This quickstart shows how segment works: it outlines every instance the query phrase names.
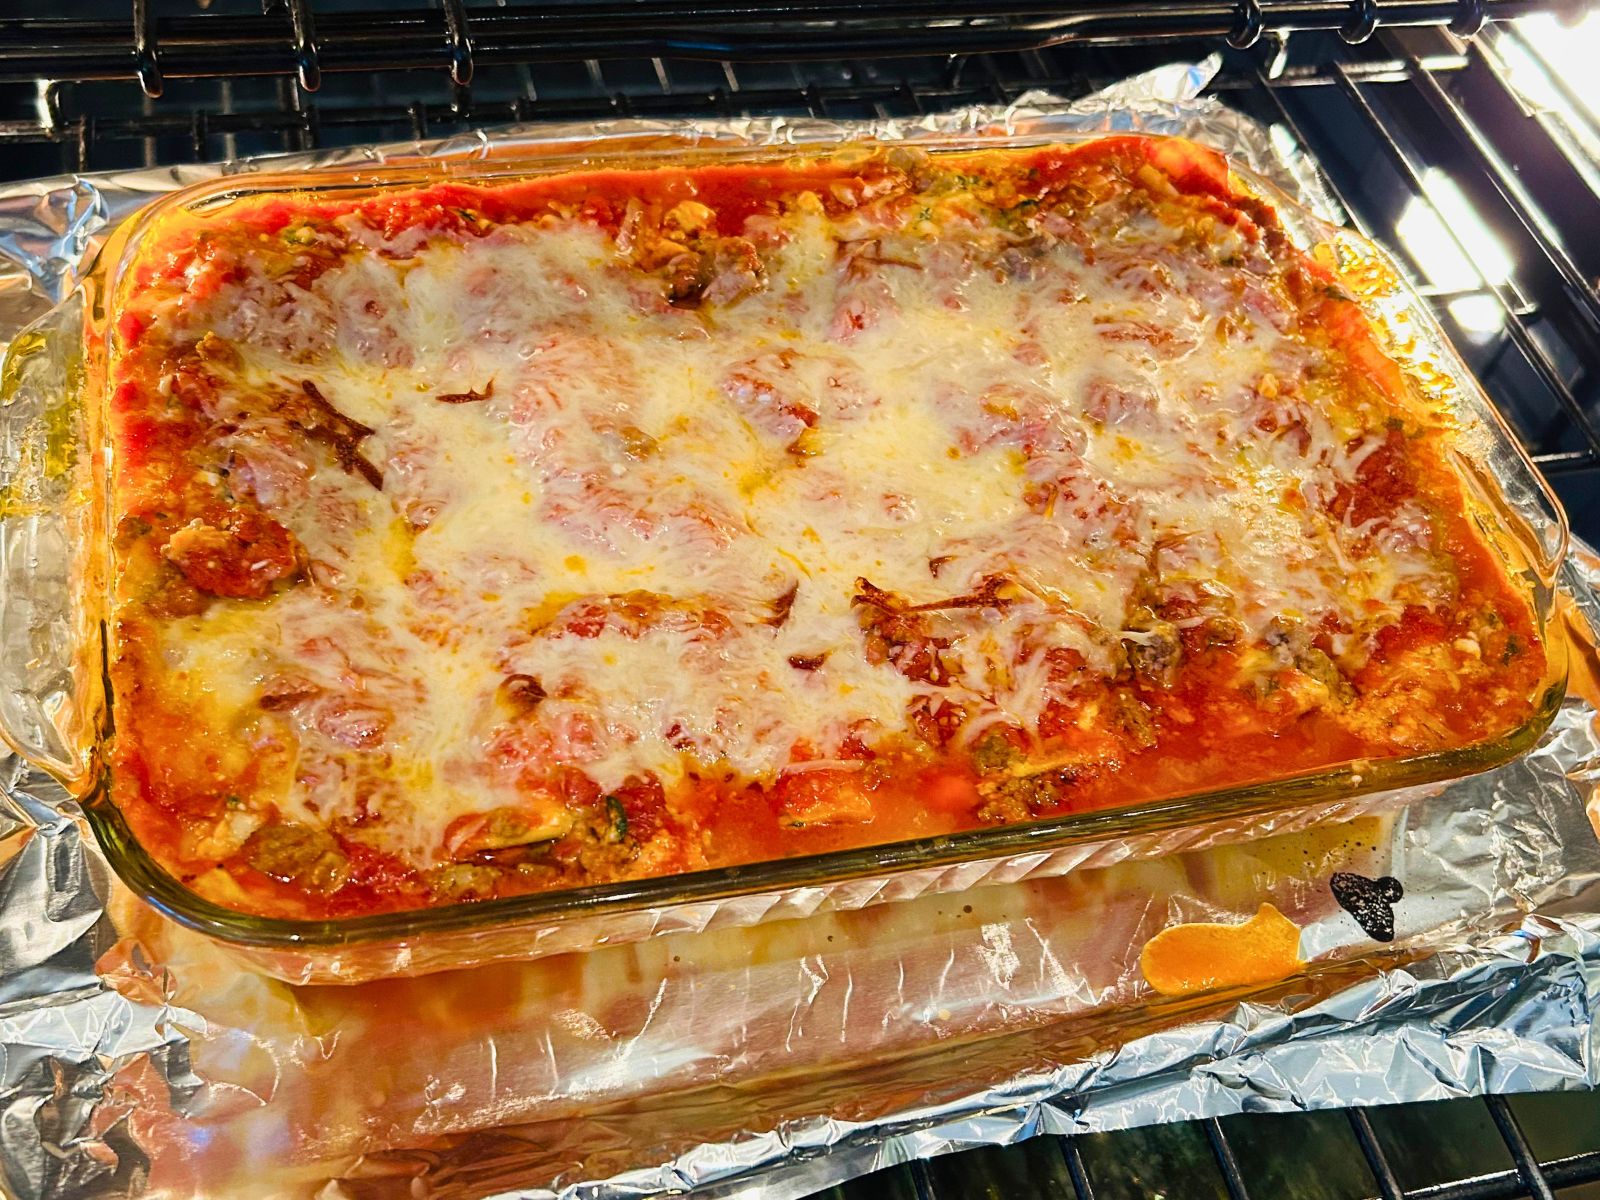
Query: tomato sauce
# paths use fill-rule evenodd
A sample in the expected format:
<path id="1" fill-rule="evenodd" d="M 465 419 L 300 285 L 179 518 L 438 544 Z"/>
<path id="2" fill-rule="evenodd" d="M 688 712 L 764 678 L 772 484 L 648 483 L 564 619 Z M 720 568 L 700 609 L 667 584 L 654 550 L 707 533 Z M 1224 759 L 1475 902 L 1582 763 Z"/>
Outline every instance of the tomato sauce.
<path id="1" fill-rule="evenodd" d="M 1181 626 L 1182 665 L 1171 673 L 1152 660 L 1045 706 L 1036 729 L 1002 725 L 963 739 L 955 709 L 929 713 L 903 739 L 848 747 L 842 760 L 808 769 L 806 752 L 773 777 L 747 778 L 715 762 L 691 763 L 681 784 L 636 777 L 606 794 L 582 776 L 529 775 L 539 789 L 560 793 L 576 817 L 568 833 L 537 843 L 478 824 L 451 830 L 464 860 L 431 870 L 382 849 L 361 826 L 324 830 L 288 826 L 274 815 L 241 847 L 211 850 L 230 812 L 259 804 L 260 758 L 211 742 L 204 714 L 160 690 L 160 623 L 224 599 L 263 602 L 309 576 L 288 530 L 233 489 L 214 452 L 216 380 L 197 329 L 166 330 L 149 310 L 130 303 L 113 324 L 119 575 L 115 796 L 138 836 L 181 878 L 237 906 L 284 916 L 347 916 L 807 855 L 1084 812 L 1300 774 L 1347 761 L 1463 746 L 1500 734 L 1526 717 L 1546 667 L 1530 609 L 1474 526 L 1436 433 L 1399 416 L 1327 509 L 1352 527 L 1393 517 L 1404 505 L 1420 505 L 1457 574 L 1452 604 L 1410 607 L 1377 634 L 1370 659 L 1350 678 L 1327 674 L 1338 627 L 1293 650 L 1245 645 L 1205 629 L 1180 605 L 1158 615 Z M 690 202 L 708 209 L 718 238 L 742 239 L 754 218 L 789 214 L 802 194 L 833 215 L 910 194 L 918 166 L 877 155 L 852 161 L 596 171 L 486 187 L 450 183 L 352 202 L 289 197 L 235 205 L 224 221 L 181 224 L 141 249 L 133 292 L 181 291 L 196 305 L 237 284 L 250 264 L 306 288 L 350 252 L 335 231 L 359 223 L 391 243 L 412 230 L 440 239 L 479 238 L 504 225 L 578 219 L 617 237 L 641 211 L 658 230 L 665 212 Z M 1113 136 L 1083 146 L 942 159 L 985 204 L 1085 206 L 1137 189 L 1274 245 L 1300 303 L 1298 337 L 1330 348 L 1344 390 L 1397 398 L 1405 385 L 1356 303 L 1326 294 L 1333 276 L 1304 256 L 1288 254 L 1270 207 L 1235 191 L 1221 157 L 1185 143 Z M 865 604 L 865 646 L 922 682 L 945 683 L 940 649 L 917 612 Z M 275 414 L 355 471 L 363 426 L 309 415 L 283 399 Z M 570 635 L 592 638 L 621 619 L 603 606 L 568 614 Z M 1329 690 L 1371 710 L 1370 725 L 1354 722 L 1323 698 Z M 1249 657 L 1276 650 L 1285 665 L 1262 676 Z M 1421 708 L 1427 718 L 1397 739 L 1394 720 Z M 701 613 L 704 636 L 717 637 L 727 618 Z M 693 280 L 672 303 L 696 303 Z M 488 389 L 441 397 L 484 400 Z M 971 602 L 1000 607 L 998 592 Z M 1265 420 L 1264 437 L 1286 428 Z"/>

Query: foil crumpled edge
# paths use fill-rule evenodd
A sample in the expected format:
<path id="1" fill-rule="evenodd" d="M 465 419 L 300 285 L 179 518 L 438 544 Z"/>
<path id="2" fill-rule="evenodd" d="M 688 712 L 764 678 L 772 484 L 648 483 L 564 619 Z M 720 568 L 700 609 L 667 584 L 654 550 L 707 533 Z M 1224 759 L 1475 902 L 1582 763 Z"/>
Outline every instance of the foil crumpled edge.
<path id="1" fill-rule="evenodd" d="M 708 1196 L 794 1197 L 890 1163 L 1045 1133 L 1069 1133 L 1244 1111 L 1285 1110 L 1596 1084 L 1593 1012 L 1600 957 L 1600 900 L 1592 883 L 1504 935 L 1464 942 L 1387 971 L 1296 1012 L 1244 1001 L 1224 1020 L 1192 1022 L 1127 1042 L 1115 1050 L 932 1106 L 857 1125 L 823 1115 L 726 1142 L 704 1144 L 650 1169 L 548 1189 L 517 1189 L 506 1196 L 622 1197 L 693 1188 Z M 132 1000 L 105 985 L 95 961 L 118 936 L 102 904 L 114 882 L 70 806 L 58 806 L 48 782 L 13 759 L 0 784 L 0 1039 L 0 1154 L 7 1188 L 20 1196 L 137 1193 L 151 1163 L 126 1125 L 103 1115 L 117 1104 L 111 1085 L 130 1064 L 141 1063 L 160 1078 L 175 1112 L 204 1087 L 187 1056 L 196 1014 Z M 109 227 L 157 194 L 227 172 L 384 161 L 414 155 L 487 156 L 571 131 L 526 126 L 432 143 L 319 152 L 214 166 L 162 168 L 0 187 L 0 332 L 13 331 L 71 290 Z M 1230 151 L 1329 218 L 1340 214 L 1303 154 L 1214 100 L 1196 98 L 1216 65 L 1176 64 L 1071 105 L 1033 94 L 1008 107 L 873 124 L 868 131 L 885 138 L 929 128 L 951 132 L 1043 116 L 1076 118 L 1076 128 L 1183 133 Z M 779 118 L 700 123 L 698 135 L 784 142 L 838 135 L 837 123 Z M 1593 769 L 1593 711 L 1569 705 L 1540 751 L 1556 768 Z M 1600 574 L 1574 559 L 1567 580 L 1600 636 Z M 583 127 L 596 138 L 686 133 L 683 123 L 629 121 Z"/>
<path id="2" fill-rule="evenodd" d="M 1600 1084 L 1593 1012 L 1600 993 L 1600 918 L 1530 917 L 1515 931 L 1484 944 L 1449 948 L 1417 964 L 1388 971 L 1303 1011 L 1288 1013 L 1244 1002 L 1228 1020 L 1188 1024 L 1132 1042 L 1101 1059 L 1072 1063 L 933 1108 L 904 1111 L 889 1127 L 820 1117 L 769 1131 L 739 1145 L 735 1161 L 723 1145 L 700 1146 L 665 1165 L 612 1178 L 600 1191 L 587 1184 L 501 1193 L 497 1200 L 634 1200 L 680 1189 L 711 1200 L 792 1200 L 892 1165 L 987 1146 L 1005 1146 L 1034 1136 L 1107 1132 L 1149 1124 L 1251 1113 L 1278 1113 L 1521 1092 L 1588 1089 Z"/>

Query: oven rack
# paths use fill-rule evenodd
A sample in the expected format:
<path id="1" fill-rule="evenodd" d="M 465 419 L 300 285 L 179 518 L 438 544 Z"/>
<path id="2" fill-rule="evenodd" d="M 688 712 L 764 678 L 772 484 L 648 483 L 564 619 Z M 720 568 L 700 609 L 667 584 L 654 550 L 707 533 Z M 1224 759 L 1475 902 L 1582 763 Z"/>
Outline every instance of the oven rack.
<path id="1" fill-rule="evenodd" d="M 1529 0 L 1188 0 L 926 3 L 880 0 L 870 7 L 842 4 L 549 0 L 539 7 L 440 0 L 294 0 L 218 0 L 203 14 L 183 0 L 53 0 L 52 16 L 0 17 L 0 179 L 207 160 L 356 143 L 432 138 L 513 121 L 780 113 L 842 118 L 907 115 L 972 103 L 1005 103 L 1036 87 L 1075 96 L 1154 64 L 1225 50 L 1224 69 L 1211 89 L 1307 151 L 1324 169 L 1353 224 L 1394 249 L 1495 401 L 1562 495 L 1579 533 L 1600 543 L 1600 189 L 1600 171 L 1584 158 L 1600 146 L 1600 124 L 1567 82 L 1550 80 L 1551 96 L 1530 97 L 1515 66 L 1539 52 L 1506 18 L 1548 6 Z M 1321 1114 L 1364 1172 L 1365 1188 L 1339 1200 L 1555 1200 L 1600 1183 L 1600 1105 L 1590 1104 L 1594 1137 L 1575 1152 L 1552 1151 L 1519 1098 L 1458 1101 L 1480 1116 L 1476 1134 L 1497 1154 L 1496 1165 L 1417 1178 L 1415 1157 L 1386 1133 L 1387 1113 L 1440 1109 L 1439 1105 Z M 1062 1138 L 914 1163 L 833 1190 L 835 1199 L 960 1200 L 979 1193 L 1016 1198 L 996 1166 L 1028 1155 L 1051 1163 L 1052 1196 L 1115 1200 L 1135 1194 L 1096 1175 L 1098 1164 L 1138 1160 L 1150 1147 L 1137 1133 Z M 1169 1200 L 1289 1200 L 1283 1177 L 1262 1175 L 1258 1129 L 1283 1118 L 1234 1117 L 1149 1131 L 1194 1145 L 1205 1181 L 1175 1175 L 1157 1180 Z M 1433 245 L 1398 234 L 1416 221 L 1434 226 Z M 1447 272 L 1435 260 L 1442 245 L 1467 267 Z M 1303 1147 L 1286 1139 L 1277 1154 L 1292 1165 Z M 1484 232 L 1498 246 L 1498 262 L 1481 253 Z M 1478 224 L 1457 226 L 1464 208 Z"/>
<path id="2" fill-rule="evenodd" d="M 1022 1145 L 913 1162 L 815 1195 L 808 1200 L 863 1200 L 887 1196 L 897 1200 L 965 1200 L 979 1193 L 1011 1200 L 1126 1200 L 1158 1194 L 1172 1200 L 1301 1200 L 1308 1197 L 1372 1200 L 1545 1200 L 1593 1198 L 1600 1175 L 1600 1136 L 1587 1140 L 1592 1149 L 1551 1157 L 1537 1154 L 1516 1109 L 1520 1098 L 1493 1097 L 1374 1110 L 1352 1109 L 1341 1115 L 1348 1129 L 1295 1127 L 1302 1138 L 1285 1139 L 1267 1161 L 1260 1156 L 1260 1138 L 1239 1137 L 1251 1121 L 1257 1130 L 1280 1118 L 1269 1116 L 1212 1119 L 1127 1133 L 1039 1138 Z M 1483 1136 L 1498 1140 L 1424 1175 L 1410 1168 L 1393 1143 L 1407 1125 L 1386 1123 L 1385 1116 L 1399 1112 L 1460 1137 Z M 1335 1178 L 1310 1179 L 1318 1159 L 1359 1149 L 1355 1161 Z M 1498 1169 L 1461 1168 L 1467 1161 L 1478 1167 L 1495 1160 L 1508 1164 Z M 1144 1169 L 1131 1168 L 1127 1160 L 1138 1155 L 1147 1161 Z M 1170 1134 L 1153 1142 L 1144 1133 Z"/>
<path id="3" fill-rule="evenodd" d="M 26 16 L 0 20 L 0 81 L 37 78 L 137 79 L 150 97 L 161 96 L 167 79 L 246 74 L 293 75 L 307 92 L 319 89 L 324 73 L 443 68 L 459 86 L 471 82 L 479 64 L 660 56 L 694 59 L 778 60 L 977 53 L 1079 43 L 1141 43 L 1182 38 L 1219 37 L 1240 48 L 1254 44 L 1265 31 L 1337 30 L 1349 43 L 1365 42 L 1380 27 L 1447 25 L 1468 37 L 1489 20 L 1502 20 L 1549 8 L 1552 0 L 926 0 L 766 0 L 694 0 L 548 0 L 543 4 L 469 8 L 464 0 L 318 11 L 312 0 L 264 0 L 261 12 L 159 15 L 154 0 L 129 0 L 118 17 Z"/>

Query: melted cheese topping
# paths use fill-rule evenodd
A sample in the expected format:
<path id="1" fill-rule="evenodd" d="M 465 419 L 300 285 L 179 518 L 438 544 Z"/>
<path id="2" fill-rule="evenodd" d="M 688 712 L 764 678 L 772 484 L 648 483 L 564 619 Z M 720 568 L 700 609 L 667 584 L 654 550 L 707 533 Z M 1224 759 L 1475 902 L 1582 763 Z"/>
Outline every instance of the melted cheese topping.
<path id="1" fill-rule="evenodd" d="M 1347 395 L 1329 350 L 1303 335 L 1271 260 L 1234 226 L 1174 224 L 1148 204 L 1068 215 L 1044 210 L 1019 229 L 948 189 L 924 205 L 827 211 L 810 192 L 743 227 L 761 265 L 757 285 L 724 270 L 690 306 L 674 306 L 627 236 L 577 218 L 499 224 L 488 232 L 393 235 L 352 212 L 318 236 L 347 238 L 335 265 L 303 284 L 252 272 L 224 282 L 210 301 L 167 310 L 174 327 L 228 342 L 211 405 L 232 486 L 288 528 L 303 548 L 305 580 L 259 601 L 217 603 L 166 622 L 160 643 L 165 671 L 221 727 L 250 728 L 263 761 L 261 791 L 285 821 L 346 830 L 419 867 L 450 861 L 463 820 L 514 806 L 555 835 L 573 821 L 551 773 L 575 768 L 606 793 L 651 775 L 670 788 L 708 763 L 755 780 L 860 759 L 846 748 L 909 738 L 919 704 L 959 703 L 963 746 L 997 726 L 1033 733 L 1046 709 L 1169 644 L 1174 623 L 1151 618 L 1180 600 L 1180 629 L 1215 622 L 1245 647 L 1238 686 L 1283 669 L 1285 630 L 1332 630 L 1339 669 L 1356 672 L 1407 605 L 1438 605 L 1453 595 L 1453 570 L 1415 502 L 1354 524 L 1355 507 L 1336 502 L 1389 435 L 1387 409 Z M 875 653 L 861 580 L 911 606 L 936 605 L 1001 580 L 1003 600 L 926 611 L 948 677 L 919 677 L 902 645 Z M 260 398 L 311 389 L 360 427 L 359 452 L 381 475 L 381 491 L 341 456 L 265 410 Z M 506 704 L 505 680 L 534 680 L 541 696 L 530 713 Z"/>

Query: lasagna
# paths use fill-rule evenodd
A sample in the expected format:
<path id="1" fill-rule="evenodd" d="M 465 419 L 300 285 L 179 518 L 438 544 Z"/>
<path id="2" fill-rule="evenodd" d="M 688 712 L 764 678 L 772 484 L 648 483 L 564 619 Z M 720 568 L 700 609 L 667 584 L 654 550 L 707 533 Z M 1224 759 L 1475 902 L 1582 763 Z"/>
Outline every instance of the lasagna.
<path id="1" fill-rule="evenodd" d="M 1073 146 L 945 152 L 865 147 L 785 161 L 566 172 L 500 184 L 258 196 L 158 221 L 122 278 L 108 335 L 115 585 L 110 640 L 112 794 L 141 842 L 189 887 L 232 908 L 281 917 L 340 917 L 692 871 L 1074 813 L 1482 742 L 1528 719 L 1546 663 L 1530 606 L 1478 531 L 1449 457 L 1450 424 L 1416 395 L 1337 276 L 1291 243 L 1270 206 L 1243 190 L 1217 155 L 1181 141 L 1121 136 Z"/>

